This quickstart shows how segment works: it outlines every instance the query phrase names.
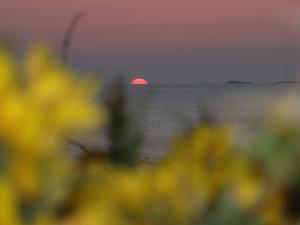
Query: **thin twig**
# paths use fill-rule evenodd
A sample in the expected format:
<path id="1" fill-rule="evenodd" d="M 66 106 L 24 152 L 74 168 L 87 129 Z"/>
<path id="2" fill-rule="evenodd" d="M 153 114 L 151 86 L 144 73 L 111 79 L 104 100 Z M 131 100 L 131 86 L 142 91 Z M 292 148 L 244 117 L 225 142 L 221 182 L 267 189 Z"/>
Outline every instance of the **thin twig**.
<path id="1" fill-rule="evenodd" d="M 68 140 L 69 143 L 79 148 L 87 155 L 91 157 L 92 155 L 92 154 L 84 145 L 79 143 L 72 140 Z"/>
<path id="2" fill-rule="evenodd" d="M 73 37 L 73 36 L 78 25 L 84 14 L 82 11 L 77 13 L 76 13 L 71 20 L 71 21 L 68 27 L 67 28 L 62 44 L 62 50 L 61 55 L 62 63 L 65 64 L 67 63 L 69 54 L 69 50 Z"/>

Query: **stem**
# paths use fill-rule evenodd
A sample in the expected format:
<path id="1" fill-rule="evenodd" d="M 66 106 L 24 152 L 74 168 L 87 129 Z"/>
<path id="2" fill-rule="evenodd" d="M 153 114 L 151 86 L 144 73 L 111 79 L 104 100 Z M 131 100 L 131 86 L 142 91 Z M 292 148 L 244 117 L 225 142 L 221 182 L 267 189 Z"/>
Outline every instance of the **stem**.
<path id="1" fill-rule="evenodd" d="M 67 64 L 68 60 L 70 46 L 73 39 L 74 34 L 78 25 L 84 14 L 84 13 L 80 11 L 73 16 L 64 36 L 64 38 L 62 44 L 61 60 L 64 65 Z"/>

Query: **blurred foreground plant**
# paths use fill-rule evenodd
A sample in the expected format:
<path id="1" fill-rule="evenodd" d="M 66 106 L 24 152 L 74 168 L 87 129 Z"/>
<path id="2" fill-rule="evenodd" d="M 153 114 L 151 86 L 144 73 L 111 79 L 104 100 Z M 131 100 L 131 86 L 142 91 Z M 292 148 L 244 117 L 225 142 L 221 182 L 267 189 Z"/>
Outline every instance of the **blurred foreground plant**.
<path id="1" fill-rule="evenodd" d="M 104 117 L 103 110 L 94 103 L 95 86 L 91 80 L 83 78 L 76 78 L 73 73 L 59 64 L 46 48 L 38 47 L 31 51 L 23 64 L 17 65 L 10 53 L 6 51 L 0 51 L 0 138 L 1 142 L 0 155 L 0 198 L 3 205 L 0 209 L 0 224 L 9 225 L 29 224 L 40 225 L 78 225 L 161 224 L 165 225 L 224 224 L 233 225 L 237 224 L 264 225 L 298 224 L 300 219 L 297 202 L 300 191 L 298 166 L 296 162 L 300 154 L 299 143 L 300 126 L 281 126 L 287 124 L 281 117 L 278 124 L 276 118 L 254 135 L 247 146 L 236 145 L 237 139 L 243 136 L 229 126 L 204 123 L 185 135 L 174 138 L 171 153 L 156 166 L 141 164 L 134 167 L 119 167 L 116 163 L 132 165 L 135 153 L 127 148 L 137 149 L 138 142 L 130 142 L 131 135 L 127 136 L 127 120 L 122 117 L 124 106 L 119 102 L 122 91 L 110 102 L 108 110 L 115 121 L 111 121 L 110 133 L 112 142 L 111 147 L 113 157 L 108 159 L 91 158 L 83 163 L 72 159 L 66 155 L 65 148 L 66 141 L 100 125 Z"/>
<path id="2" fill-rule="evenodd" d="M 52 216 L 71 184 L 73 174 L 71 173 L 72 163 L 63 153 L 66 140 L 83 132 L 94 128 L 100 124 L 102 111 L 94 102 L 95 86 L 92 80 L 84 78 L 80 79 L 75 77 L 73 73 L 62 66 L 51 54 L 47 48 L 40 46 L 33 49 L 21 63 L 17 64 L 9 50 L 0 50 L 0 140 L 1 144 L 0 153 L 0 194 L 3 205 L 0 209 L 0 224 L 11 224 L 34 223 L 44 216 Z"/>
<path id="3" fill-rule="evenodd" d="M 111 85 L 111 89 L 110 94 L 107 98 L 106 106 L 109 114 L 108 131 L 108 139 L 110 143 L 109 149 L 111 162 L 116 165 L 129 166 L 134 166 L 137 162 L 138 155 L 140 151 L 142 143 L 142 135 L 137 133 L 133 131 L 133 122 L 131 117 L 128 111 L 128 107 L 127 94 L 125 88 L 125 84 L 123 80 L 119 78 Z"/>

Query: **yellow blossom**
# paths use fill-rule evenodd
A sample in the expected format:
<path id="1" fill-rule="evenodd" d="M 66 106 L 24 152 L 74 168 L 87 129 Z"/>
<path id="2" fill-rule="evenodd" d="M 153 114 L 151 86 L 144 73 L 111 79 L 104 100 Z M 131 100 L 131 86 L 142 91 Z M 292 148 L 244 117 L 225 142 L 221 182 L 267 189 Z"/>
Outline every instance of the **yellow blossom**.
<path id="1" fill-rule="evenodd" d="M 12 183 L 10 181 L 9 177 L 5 177 L 1 176 L 0 179 L 0 197 L 2 205 L 0 208 L 0 224 L 11 225 L 20 225 L 22 224 L 20 219 L 19 208 L 19 204 L 18 200 L 17 195 L 14 191 L 14 187 Z"/>
<path id="2" fill-rule="evenodd" d="M 102 123 L 103 110 L 95 101 L 95 86 L 90 78 L 77 78 L 74 73 L 68 70 L 58 63 L 46 48 L 38 47 L 30 52 L 24 64 L 27 69 L 22 68 L 16 63 L 8 52 L 0 51 L 0 131 L 1 153 L 0 158 L 1 174 L 5 174 L 4 178 L 0 180 L 0 191 L 1 199 L 6 206 L 0 210 L 0 224 L 21 224 L 22 219 L 18 212 L 25 202 L 26 207 L 34 207 L 28 211 L 24 209 L 30 219 L 38 224 L 50 224 L 46 217 L 50 219 L 56 206 L 67 196 L 68 182 L 72 176 L 70 174 L 71 169 L 69 159 L 65 158 L 64 149 L 65 142 L 75 134 L 79 134 L 96 128 Z M 40 209 L 34 209 L 39 204 L 50 212 L 41 214 Z M 32 216 L 30 210 L 37 211 Z M 48 215 L 44 218 L 38 216 Z M 17 196 L 21 201 L 17 202 Z M 34 201 L 41 201 L 40 203 Z"/>
<path id="3" fill-rule="evenodd" d="M 268 186 L 266 182 L 255 170 L 249 163 L 248 161 L 240 157 L 236 157 L 236 158 L 232 163 L 232 168 L 230 176 L 230 181 L 232 185 L 232 189 L 233 193 L 236 198 L 237 202 L 242 209 L 250 209 L 257 206 L 267 195 L 269 190 L 268 191 Z"/>
<path id="4" fill-rule="evenodd" d="M 0 49 L 0 100 L 1 100 L 3 96 L 2 95 L 6 92 L 4 91 L 9 91 L 10 87 L 11 89 L 14 81 L 15 82 L 16 76 L 15 78 L 16 73 L 13 60 L 11 54 L 7 51 Z"/>
<path id="5" fill-rule="evenodd" d="M 286 203 L 284 197 L 281 193 L 276 192 L 274 193 L 269 193 L 269 199 L 267 199 L 266 203 L 261 210 L 261 219 L 264 224 L 272 225 L 276 225 L 289 224 L 287 218 L 285 214 L 286 210 Z"/>

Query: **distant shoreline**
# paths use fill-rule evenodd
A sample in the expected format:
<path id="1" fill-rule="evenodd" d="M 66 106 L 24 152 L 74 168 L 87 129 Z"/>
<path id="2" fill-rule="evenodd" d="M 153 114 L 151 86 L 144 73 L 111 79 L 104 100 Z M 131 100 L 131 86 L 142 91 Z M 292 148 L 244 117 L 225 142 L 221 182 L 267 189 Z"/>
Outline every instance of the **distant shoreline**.
<path id="1" fill-rule="evenodd" d="M 232 80 L 225 82 L 225 84 L 231 84 L 229 85 L 236 84 L 253 84 L 253 82 L 249 81 L 241 81 L 232 79 Z"/>
<path id="2" fill-rule="evenodd" d="M 282 84 L 291 85 L 296 84 L 296 85 L 300 84 L 300 81 L 276 81 L 264 82 L 246 81 L 241 81 L 235 80 L 237 81 L 216 82 L 204 82 L 186 83 L 150 83 L 147 85 L 142 86 L 136 85 L 137 86 L 140 88 L 150 86 L 172 86 L 191 85 L 226 85 L 230 86 L 239 85 L 274 85 L 278 84 L 278 85 Z M 129 83 L 125 85 L 128 86 L 134 86 Z"/>
<path id="3" fill-rule="evenodd" d="M 278 81 L 276 82 L 274 83 L 276 84 L 300 84 L 300 81 Z"/>

